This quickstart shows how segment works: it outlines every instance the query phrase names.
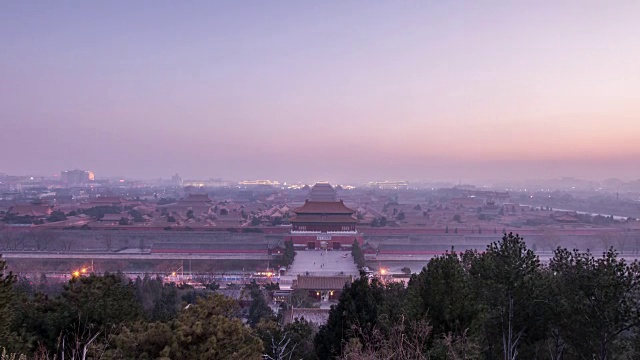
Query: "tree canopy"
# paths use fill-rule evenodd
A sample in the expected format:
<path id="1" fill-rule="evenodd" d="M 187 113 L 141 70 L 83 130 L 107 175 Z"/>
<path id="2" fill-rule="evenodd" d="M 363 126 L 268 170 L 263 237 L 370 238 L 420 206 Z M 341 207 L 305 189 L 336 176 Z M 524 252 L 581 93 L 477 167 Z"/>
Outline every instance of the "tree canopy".
<path id="1" fill-rule="evenodd" d="M 327 322 L 318 328 L 302 318 L 287 324 L 281 314 L 274 314 L 269 303 L 269 290 L 279 289 L 277 284 L 260 285 L 253 282 L 240 289 L 252 299 L 243 310 L 238 302 L 207 289 L 200 290 L 164 282 L 162 278 L 144 277 L 131 281 L 121 274 L 76 276 L 56 292 L 45 286 L 46 276 L 33 284 L 22 279 L 18 282 L 0 257 L 0 339 L 10 352 L 18 352 L 40 358 L 76 358 L 85 353 L 91 358 L 118 359 L 274 359 L 444 359 L 527 360 L 542 359 L 565 360 L 593 359 L 604 360 L 640 358 L 640 263 L 623 260 L 613 248 L 598 256 L 585 252 L 557 248 L 547 264 L 543 264 L 518 234 L 506 234 L 482 251 L 451 252 L 433 258 L 405 284 L 370 277 L 363 273 L 341 291 L 338 302 L 330 308 Z M 318 306 L 307 290 L 297 289 L 291 295 L 289 304 L 281 308 Z M 362 249 L 356 240 L 353 251 L 354 261 Z"/>

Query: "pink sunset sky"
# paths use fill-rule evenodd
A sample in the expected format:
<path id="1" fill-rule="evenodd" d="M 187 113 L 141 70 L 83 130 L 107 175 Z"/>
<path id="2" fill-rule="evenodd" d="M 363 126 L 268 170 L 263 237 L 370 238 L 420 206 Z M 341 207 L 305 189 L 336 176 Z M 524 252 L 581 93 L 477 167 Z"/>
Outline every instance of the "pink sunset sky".
<path id="1" fill-rule="evenodd" d="M 3 150 L 0 173 L 49 175 L 70 168 L 93 169 L 98 177 L 116 175 L 140 178 L 167 177 L 177 172 L 186 178 L 204 178 L 355 181 L 387 179 L 442 180 L 514 179 L 573 176 L 591 179 L 640 179 L 640 1 L 543 1 L 522 2 L 472 1 L 449 2 L 429 1 L 385 2 L 359 1 L 267 1 L 217 2 L 114 1 L 98 2 L 0 1 L 0 140 Z"/>

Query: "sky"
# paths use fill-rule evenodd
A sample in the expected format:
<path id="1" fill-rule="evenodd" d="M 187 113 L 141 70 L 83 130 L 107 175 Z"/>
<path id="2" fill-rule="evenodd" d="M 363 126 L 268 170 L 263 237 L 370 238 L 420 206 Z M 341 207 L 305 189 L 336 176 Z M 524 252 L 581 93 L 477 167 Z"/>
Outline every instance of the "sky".
<path id="1" fill-rule="evenodd" d="M 186 179 L 272 179 L 290 181 L 451 180 L 469 182 L 485 179 L 517 179 L 571 176 L 594 180 L 615 177 L 631 180 L 640 178 L 640 2 L 634 1 L 269 1 L 23 1 L 0 1 L 0 146 L 0 173 L 49 175 L 74 168 L 93 170 L 97 177 L 166 178 L 177 172 Z"/>

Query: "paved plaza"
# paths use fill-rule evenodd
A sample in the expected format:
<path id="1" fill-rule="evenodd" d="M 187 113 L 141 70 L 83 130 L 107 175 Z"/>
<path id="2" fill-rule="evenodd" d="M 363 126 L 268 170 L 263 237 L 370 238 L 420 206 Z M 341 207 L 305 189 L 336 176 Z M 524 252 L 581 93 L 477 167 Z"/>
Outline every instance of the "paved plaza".
<path id="1" fill-rule="evenodd" d="M 293 263 L 287 274 L 293 276 L 302 275 L 306 275 L 307 271 L 310 275 L 325 276 L 337 275 L 341 273 L 345 275 L 358 275 L 358 270 L 349 251 L 332 251 L 310 250 L 298 250 Z"/>
<path id="2" fill-rule="evenodd" d="M 358 276 L 358 270 L 349 251 L 332 251 L 310 250 L 297 250 L 294 262 L 285 276 L 281 276 L 280 281 L 281 288 L 287 288 L 298 275 L 306 275 L 307 273 L 312 276 L 324 276 L 341 275 L 339 274 Z"/>

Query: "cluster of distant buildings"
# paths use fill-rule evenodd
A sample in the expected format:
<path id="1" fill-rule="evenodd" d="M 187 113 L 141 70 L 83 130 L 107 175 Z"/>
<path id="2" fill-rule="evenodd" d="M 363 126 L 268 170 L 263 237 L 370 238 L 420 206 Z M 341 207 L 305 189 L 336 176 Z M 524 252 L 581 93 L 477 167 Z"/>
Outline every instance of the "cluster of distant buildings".
<path id="1" fill-rule="evenodd" d="M 584 217 L 574 210 L 557 210 L 550 206 L 528 205 L 539 197 L 539 193 L 525 192 L 514 198 L 513 193 L 470 186 L 456 186 L 445 188 L 415 188 L 405 181 L 390 181 L 372 182 L 363 187 L 335 186 L 321 182 L 311 186 L 304 184 L 293 185 L 273 180 L 249 180 L 238 182 L 218 180 L 199 181 L 185 180 L 178 174 L 159 182 L 142 182 L 119 179 L 97 179 L 92 171 L 76 169 L 64 171 L 54 178 L 23 177 L 0 175 L 0 215 L 30 216 L 46 224 L 52 220 L 59 222 L 59 217 L 49 218 L 53 212 L 62 212 L 77 223 L 95 227 L 113 226 L 123 228 L 207 228 L 228 229 L 259 228 L 263 231 L 276 232 L 290 231 L 298 236 L 312 236 L 318 232 L 339 236 L 347 234 L 376 233 L 388 228 L 397 231 L 442 231 L 454 233 L 469 230 L 480 233 L 511 227 L 523 228 L 541 226 L 583 226 Z M 89 207 L 108 204 L 121 208 L 120 212 L 106 214 L 98 219 L 77 214 Z M 539 203 L 551 202 L 551 193 L 545 193 Z M 570 204 L 562 208 L 571 209 Z"/>

